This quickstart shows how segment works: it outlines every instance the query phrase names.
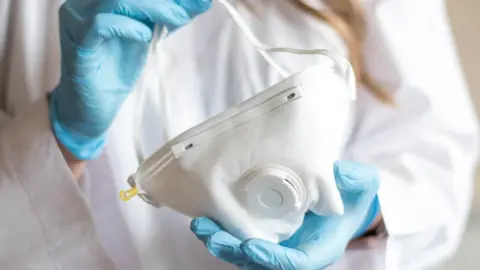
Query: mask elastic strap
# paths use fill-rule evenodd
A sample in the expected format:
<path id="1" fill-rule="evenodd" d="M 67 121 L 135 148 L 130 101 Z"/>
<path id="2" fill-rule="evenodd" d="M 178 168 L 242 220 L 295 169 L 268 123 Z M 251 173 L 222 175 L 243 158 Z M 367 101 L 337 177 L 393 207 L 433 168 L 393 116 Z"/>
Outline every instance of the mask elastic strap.
<path id="1" fill-rule="evenodd" d="M 328 57 L 333 60 L 336 71 L 343 75 L 347 80 L 349 91 L 348 95 L 352 100 L 356 100 L 356 84 L 355 75 L 351 66 L 347 59 L 342 56 L 335 54 L 330 51 L 322 49 L 301 49 L 282 47 L 273 47 L 265 44 L 256 37 L 246 22 L 235 7 L 227 0 L 216 0 L 220 3 L 224 5 L 234 21 L 240 28 L 247 39 L 256 49 L 272 67 L 276 69 L 282 77 L 286 78 L 290 76 L 291 74 L 272 58 L 269 53 L 287 53 L 303 55 L 320 55 Z M 161 27 L 157 26 L 155 29 L 153 39 L 152 49 L 154 52 L 161 42 L 168 34 L 168 30 L 165 26 Z"/>
<path id="2" fill-rule="evenodd" d="M 235 7 L 231 3 L 226 0 L 218 0 L 218 2 L 222 3 L 227 9 L 230 15 L 235 22 L 240 28 L 249 42 L 251 43 L 270 65 L 274 68 L 285 78 L 291 75 L 282 67 L 267 53 L 269 48 L 268 46 L 264 44 L 255 36 L 246 22 Z"/>
<path id="3" fill-rule="evenodd" d="M 154 78 L 156 79 L 160 59 L 158 54 L 155 52 L 157 51 L 168 34 L 168 30 L 166 26 L 161 27 L 159 26 L 155 26 L 152 39 L 149 50 L 149 65 L 153 65 L 153 67 L 146 67 L 143 76 L 143 80 L 149 80 Z M 155 93 L 156 97 L 147 97 L 146 95 L 152 94 L 146 89 L 142 89 L 142 85 L 140 85 L 140 88 L 137 94 L 137 99 L 140 101 L 136 104 L 140 104 L 147 98 L 156 98 L 163 104 L 159 104 L 163 109 L 166 98 L 165 90 L 161 90 Z M 140 127 L 136 126 L 133 132 L 133 136 L 134 146 L 138 162 L 141 163 L 145 160 L 146 156 L 143 150 L 139 131 Z M 167 132 L 164 126 L 164 137 L 167 138 L 168 136 Z M 141 114 L 143 112 L 142 108 L 134 111 Z M 166 123 L 166 119 L 162 119 L 162 123 Z M 160 117 L 165 117 L 164 114 L 160 114 Z M 142 115 L 137 115 L 136 117 L 140 118 Z M 137 125 L 139 123 L 134 123 Z"/>
<path id="4" fill-rule="evenodd" d="M 348 95 L 353 101 L 356 97 L 356 85 L 354 72 L 348 60 L 341 56 L 326 50 L 320 49 L 300 49 L 281 47 L 275 47 L 269 46 L 261 42 L 254 34 L 244 19 L 233 5 L 227 0 L 216 0 L 220 3 L 224 5 L 234 21 L 240 28 L 247 39 L 256 49 L 272 67 L 276 69 L 282 77 L 287 78 L 291 74 L 273 59 L 269 53 L 287 53 L 303 55 L 320 55 L 328 57 L 333 60 L 335 70 L 346 78 L 349 90 Z M 157 57 L 156 52 L 168 34 L 168 30 L 166 26 L 156 26 L 154 32 L 150 49 L 150 55 Z M 138 136 L 137 134 L 134 139 L 138 157 L 140 162 L 144 160 L 144 156 Z M 161 92 L 163 103 L 165 100 L 165 93 Z M 155 61 L 160 61 L 159 59 L 155 59 Z M 148 68 L 145 72 L 149 72 Z"/>
<path id="5" fill-rule="evenodd" d="M 341 56 L 326 50 L 320 49 L 300 49 L 281 47 L 273 47 L 265 44 L 256 37 L 244 19 L 233 5 L 227 0 L 217 0 L 226 7 L 232 18 L 242 31 L 247 39 L 257 50 L 273 68 L 274 68 L 285 78 L 291 75 L 268 54 L 281 52 L 286 53 L 306 55 L 322 55 L 331 58 L 335 64 L 335 69 L 347 79 L 349 90 L 348 96 L 353 100 L 356 98 L 356 85 L 354 72 L 348 60 Z"/>

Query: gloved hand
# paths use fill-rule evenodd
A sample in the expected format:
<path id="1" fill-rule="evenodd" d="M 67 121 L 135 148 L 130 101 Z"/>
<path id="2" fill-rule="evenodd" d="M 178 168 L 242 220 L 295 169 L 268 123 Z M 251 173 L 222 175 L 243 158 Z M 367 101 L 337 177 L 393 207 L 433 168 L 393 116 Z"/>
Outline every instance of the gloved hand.
<path id="1" fill-rule="evenodd" d="M 315 270 L 322 269 L 338 260 L 344 252 L 350 240 L 364 233 L 378 214 L 379 207 L 376 195 L 379 184 L 377 172 L 374 168 L 348 161 L 340 161 L 335 164 L 334 168 L 337 186 L 340 191 L 345 207 L 345 212 L 343 216 L 319 216 L 310 212 L 306 214 L 304 221 L 300 229 L 289 239 L 279 245 L 259 239 L 251 239 L 243 242 L 229 234 L 213 221 L 204 217 L 194 219 L 191 224 L 191 229 L 213 255 L 223 260 L 236 265 L 241 269 L 258 270 L 280 269 L 285 270 Z"/>
<path id="2" fill-rule="evenodd" d="M 164 26 L 171 32 L 191 21 L 195 16 L 206 11 L 211 6 L 211 0 L 102 0 L 68 0 L 61 6 L 59 14 L 62 65 L 60 82 L 51 94 L 49 111 L 53 130 L 58 140 L 76 157 L 82 160 L 95 158 L 103 147 L 106 133 L 122 103 L 131 92 L 145 64 L 155 25 Z"/>

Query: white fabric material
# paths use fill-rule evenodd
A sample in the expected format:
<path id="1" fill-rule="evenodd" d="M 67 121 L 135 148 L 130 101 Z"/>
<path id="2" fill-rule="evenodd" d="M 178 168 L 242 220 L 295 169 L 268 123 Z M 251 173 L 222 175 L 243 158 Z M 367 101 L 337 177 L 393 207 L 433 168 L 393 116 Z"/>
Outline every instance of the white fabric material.
<path id="1" fill-rule="evenodd" d="M 41 100 L 18 116 L 14 120 L 6 124 L 0 134 L 0 199 L 3 206 L 0 213 L 3 217 L 0 221 L 0 260 L 3 269 L 113 269 L 113 265 L 106 255 L 105 251 L 97 237 L 90 211 L 69 169 L 57 147 L 57 143 L 50 130 L 50 126 L 47 115 L 47 105 L 46 100 Z M 25 169 L 36 167 L 40 168 L 35 170 Z M 49 162 L 40 162 L 45 159 Z"/>
<path id="2" fill-rule="evenodd" d="M 53 88 L 57 82 L 60 69 L 56 14 L 60 1 L 6 0 L 0 2 L 0 16 L 0 107 L 14 118 L 0 130 L 0 203 L 9 207 L 1 207 L 0 236 L 0 260 L 3 269 L 112 269 L 114 262 L 118 269 L 176 270 L 191 269 L 236 269 L 213 258 L 189 231 L 189 219 L 165 208 L 158 210 L 138 199 L 128 203 L 118 202 L 118 192 L 126 186 L 125 179 L 138 168 L 132 130 L 141 129 L 141 148 L 148 156 L 161 147 L 164 142 L 253 95 L 258 91 L 278 82 L 282 77 L 266 63 L 250 45 L 222 7 L 217 6 L 190 25 L 168 37 L 158 55 L 162 64 L 155 77 L 143 82 L 149 90 L 130 98 L 112 127 L 108 149 L 102 158 L 88 165 L 88 173 L 80 183 L 84 194 L 72 180 L 48 127 L 46 105 L 43 100 L 31 107 L 33 101 L 43 99 L 45 91 Z M 433 0 L 366 0 L 365 4 L 369 26 L 365 52 L 369 72 L 397 97 L 397 108 L 381 105 L 362 89 L 359 93 L 353 130 L 342 157 L 376 165 L 382 172 L 380 198 L 381 208 L 391 237 L 386 246 L 386 269 L 405 269 L 422 267 L 428 262 L 447 257 L 455 248 L 461 236 L 470 204 L 473 169 L 477 153 L 477 124 L 455 51 L 443 1 Z M 285 1 L 252 1 L 259 17 L 242 9 L 242 13 L 265 43 L 280 46 L 300 48 L 322 48 L 346 55 L 345 47 L 338 35 L 328 26 L 302 13 Z M 317 57 L 280 54 L 272 56 L 291 74 L 319 62 Z M 353 261 L 340 264 L 337 269 L 351 269 L 363 264 Z M 160 114 L 156 104 L 164 104 L 165 115 Z"/>

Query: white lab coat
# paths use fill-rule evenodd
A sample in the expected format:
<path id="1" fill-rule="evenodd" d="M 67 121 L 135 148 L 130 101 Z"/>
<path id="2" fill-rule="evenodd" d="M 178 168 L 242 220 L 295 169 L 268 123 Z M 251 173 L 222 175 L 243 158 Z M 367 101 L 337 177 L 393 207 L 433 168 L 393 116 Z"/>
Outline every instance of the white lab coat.
<path id="1" fill-rule="evenodd" d="M 45 93 L 54 87 L 59 77 L 59 47 L 57 35 L 57 11 L 61 0 L 2 0 L 0 4 L 0 156 L 0 262 L 2 269 L 81 269 L 210 270 L 235 268 L 212 257 L 189 231 L 189 220 L 167 209 L 155 209 L 138 199 L 125 203 L 118 200 L 118 192 L 127 186 L 126 179 L 138 166 L 133 137 L 139 136 L 142 148 L 148 155 L 160 147 L 165 140 L 253 95 L 281 78 L 250 45 L 222 7 L 217 4 L 193 23 L 169 37 L 158 54 L 158 64 L 151 60 L 147 72 L 134 95 L 128 99 L 112 127 L 107 148 L 99 159 L 89 163 L 84 177 L 77 184 L 65 163 L 49 126 Z M 344 151 L 344 158 L 375 165 L 381 173 L 380 205 L 390 237 L 379 269 L 398 269 L 417 268 L 452 253 L 461 238 L 471 199 L 473 170 L 477 153 L 477 124 L 454 46 L 443 1 L 435 0 L 364 0 L 368 21 L 368 32 L 365 53 L 368 71 L 397 98 L 397 108 L 381 105 L 362 88 L 358 98 L 352 134 Z M 330 27 L 304 14 L 285 1 L 253 1 L 258 17 L 244 14 L 264 42 L 276 46 L 324 48 L 347 54 L 344 43 Z M 293 73 L 316 62 L 312 56 L 279 55 L 275 58 Z M 343 262 L 338 267 L 355 270 L 360 265 Z"/>

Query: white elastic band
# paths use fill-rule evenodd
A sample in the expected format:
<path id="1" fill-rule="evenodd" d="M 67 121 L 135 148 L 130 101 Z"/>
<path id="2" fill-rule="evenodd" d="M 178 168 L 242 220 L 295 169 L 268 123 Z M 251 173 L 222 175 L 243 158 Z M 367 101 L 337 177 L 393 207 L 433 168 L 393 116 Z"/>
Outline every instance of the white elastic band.
<path id="1" fill-rule="evenodd" d="M 168 35 L 168 28 L 165 26 L 159 27 L 158 25 L 156 26 L 155 26 L 153 35 L 152 40 L 151 53 L 152 53 L 156 52 L 157 48 L 161 45 L 161 41 L 163 41 Z"/>
<path id="2" fill-rule="evenodd" d="M 351 66 L 347 59 L 339 55 L 337 55 L 329 51 L 321 49 L 299 49 L 283 47 L 274 47 L 267 45 L 262 42 L 255 36 L 246 22 L 235 7 L 227 0 L 216 0 L 225 6 L 232 18 L 239 27 L 247 39 L 271 66 L 277 70 L 281 76 L 285 78 L 291 75 L 272 58 L 269 53 L 277 53 L 281 52 L 286 53 L 308 55 L 321 55 L 326 56 L 332 59 L 335 65 L 335 69 L 343 75 L 347 79 L 349 90 L 349 96 L 353 101 L 356 97 L 356 87 L 355 76 Z M 159 26 L 157 25 L 154 30 L 151 47 L 151 55 L 156 53 L 157 49 L 168 34 L 168 30 L 166 26 Z M 140 162 L 144 160 L 144 155 L 141 150 L 139 138 L 135 138 L 137 153 Z"/>
<path id="3" fill-rule="evenodd" d="M 326 50 L 320 49 L 300 49 L 281 47 L 274 47 L 267 45 L 262 42 L 255 36 L 246 22 L 235 7 L 227 0 L 217 0 L 226 7 L 232 18 L 240 28 L 249 41 L 265 59 L 270 65 L 274 68 L 285 78 L 291 75 L 272 58 L 268 53 L 276 53 L 281 52 L 285 53 L 309 55 L 322 55 L 331 58 L 335 64 L 335 68 L 348 80 L 349 96 L 353 101 L 356 97 L 356 85 L 354 72 L 348 60 L 341 56 Z"/>
<path id="4" fill-rule="evenodd" d="M 157 51 L 168 34 L 168 30 L 166 26 L 158 27 L 160 26 L 155 26 L 152 38 L 152 42 L 149 49 L 149 57 L 153 57 L 148 60 L 152 62 L 157 67 L 160 60 Z M 140 132 L 141 127 L 136 125 L 133 136 L 134 146 L 138 162 L 141 163 L 145 160 L 146 156 L 141 143 Z M 143 76 L 146 81 L 150 80 L 156 77 L 158 69 L 152 68 L 147 67 Z M 137 97 L 140 102 L 137 103 L 143 104 L 143 103 L 146 98 L 156 98 L 151 93 L 147 93 L 147 91 L 138 91 Z M 155 92 L 157 100 L 159 100 L 163 103 L 165 103 L 166 98 L 165 89 Z M 166 120 L 164 114 L 160 113 L 160 117 L 164 117 L 162 122 L 166 124 Z M 169 138 L 164 126 L 164 138 Z M 140 108 L 135 112 L 140 113 L 144 111 Z M 137 115 L 135 119 L 140 119 L 141 115 Z M 163 108 L 164 104 L 159 104 Z M 144 89 L 137 89 L 140 90 L 146 90 Z M 148 97 L 145 95 L 149 95 Z"/>
<path id="5" fill-rule="evenodd" d="M 271 66 L 277 70 L 282 77 L 286 78 L 291 75 L 287 70 L 286 70 L 271 57 L 268 53 L 277 53 L 281 52 L 286 53 L 308 55 L 322 55 L 331 58 L 335 64 L 336 70 L 342 74 L 347 79 L 349 91 L 349 96 L 352 100 L 356 100 L 356 84 L 354 72 L 348 60 L 342 56 L 335 54 L 330 51 L 322 49 L 301 49 L 282 47 L 273 47 L 265 44 L 256 37 L 244 19 L 233 5 L 227 0 L 216 0 L 225 6 L 232 18 L 242 31 L 247 39 L 257 50 Z M 153 50 L 155 50 L 159 43 L 168 35 L 168 29 L 164 26 L 160 28 L 157 26 L 154 31 L 153 46 Z"/>
<path id="6" fill-rule="evenodd" d="M 268 53 L 272 48 L 266 45 L 259 40 L 253 33 L 243 18 L 239 13 L 236 8 L 231 5 L 228 1 L 224 0 L 217 0 L 221 3 L 226 7 L 232 18 L 235 22 L 240 28 L 246 37 L 249 41 L 265 59 L 265 60 L 281 74 L 281 76 L 285 78 L 291 75 L 277 63 Z"/>

